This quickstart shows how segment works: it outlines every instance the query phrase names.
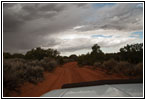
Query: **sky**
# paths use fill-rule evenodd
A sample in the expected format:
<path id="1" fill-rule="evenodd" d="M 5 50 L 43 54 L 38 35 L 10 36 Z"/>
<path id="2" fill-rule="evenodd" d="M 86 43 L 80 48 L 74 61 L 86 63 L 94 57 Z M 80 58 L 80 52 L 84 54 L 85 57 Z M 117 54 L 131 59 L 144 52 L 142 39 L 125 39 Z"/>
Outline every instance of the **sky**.
<path id="1" fill-rule="evenodd" d="M 87 52 L 91 52 L 91 48 L 94 44 L 98 44 L 101 48 L 104 53 L 111 53 L 118 52 L 120 48 L 128 44 L 141 43 L 143 42 L 143 3 L 4 3 L 3 6 L 3 46 L 4 52 L 17 53 L 25 53 L 33 48 L 40 47 L 44 49 L 51 48 L 56 49 L 63 55 L 67 56 L 73 54 L 79 55 L 82 54 L 86 54 Z"/>

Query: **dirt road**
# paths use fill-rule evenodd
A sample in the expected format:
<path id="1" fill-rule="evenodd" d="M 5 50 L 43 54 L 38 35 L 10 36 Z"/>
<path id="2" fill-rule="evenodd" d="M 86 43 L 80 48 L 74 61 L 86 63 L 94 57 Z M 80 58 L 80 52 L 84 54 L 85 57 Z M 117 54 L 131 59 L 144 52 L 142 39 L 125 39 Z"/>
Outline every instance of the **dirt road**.
<path id="1" fill-rule="evenodd" d="M 79 68 L 76 62 L 72 62 L 65 64 L 61 67 L 57 67 L 54 72 L 50 73 L 44 72 L 45 80 L 41 82 L 36 85 L 31 84 L 29 83 L 25 83 L 20 89 L 21 93 L 17 93 L 15 92 L 11 93 L 11 96 L 14 97 L 36 97 L 40 96 L 45 93 L 52 90 L 56 89 L 60 89 L 63 84 L 70 83 L 85 82 L 90 81 L 110 79 L 119 79 L 126 78 L 126 77 L 119 75 L 116 74 L 112 75 L 107 75 L 105 72 L 105 71 L 99 69 L 95 70 L 92 70 L 88 68 L 88 66 L 83 68 Z"/>

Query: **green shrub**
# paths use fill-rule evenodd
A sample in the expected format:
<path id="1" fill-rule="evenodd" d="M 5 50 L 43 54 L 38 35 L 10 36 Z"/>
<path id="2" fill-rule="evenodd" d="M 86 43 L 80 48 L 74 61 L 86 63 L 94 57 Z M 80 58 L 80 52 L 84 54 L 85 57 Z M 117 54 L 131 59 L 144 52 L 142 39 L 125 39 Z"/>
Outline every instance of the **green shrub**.
<path id="1" fill-rule="evenodd" d="M 39 61 L 40 60 L 28 60 L 27 63 L 28 65 L 33 66 L 38 66 L 40 64 Z"/>
<path id="2" fill-rule="evenodd" d="M 95 62 L 93 65 L 93 69 L 95 70 L 97 68 L 101 68 L 102 67 L 102 63 L 100 62 Z"/>
<path id="3" fill-rule="evenodd" d="M 44 68 L 44 70 L 49 72 L 53 71 L 58 64 L 56 60 L 55 59 L 47 58 L 46 57 L 40 61 L 40 65 Z"/>
<path id="4" fill-rule="evenodd" d="M 38 61 L 27 61 L 23 59 L 4 59 L 3 66 L 3 84 L 4 96 L 8 96 L 9 94 L 9 92 L 14 91 L 18 91 L 18 89 L 24 82 L 28 82 L 27 81 L 32 83 L 35 84 L 39 82 L 44 79 L 43 73 L 44 71 L 43 67 L 40 66 L 35 63 Z"/>
<path id="5" fill-rule="evenodd" d="M 123 73 L 125 75 L 132 76 L 134 71 L 134 65 L 133 65 L 128 62 L 124 61 L 120 61 L 115 68 L 115 72 L 119 73 Z"/>
<path id="6" fill-rule="evenodd" d="M 141 62 L 142 63 L 138 63 L 135 67 L 134 71 L 134 75 L 139 76 L 141 79 L 143 76 L 143 63 Z"/>
<path id="7" fill-rule="evenodd" d="M 44 79 L 43 75 L 44 69 L 42 67 L 38 66 L 28 66 L 25 72 L 24 79 L 27 80 L 32 83 L 36 84 Z"/>
<path id="8" fill-rule="evenodd" d="M 4 97 L 5 95 L 6 97 L 9 93 L 9 91 L 17 91 L 18 93 L 18 89 L 20 86 L 22 81 L 20 80 L 19 75 L 18 73 L 11 71 L 7 71 L 9 72 L 4 72 L 3 81 Z"/>
<path id="9" fill-rule="evenodd" d="M 96 62 L 92 65 L 96 67 L 101 67 L 103 65 L 99 62 Z"/>
<path id="10" fill-rule="evenodd" d="M 13 59 L 5 60 L 4 58 L 3 67 L 3 84 L 4 96 L 10 95 L 9 94 L 9 92 L 12 91 L 17 91 L 18 93 L 18 89 L 20 86 L 24 81 L 21 77 L 22 76 L 22 72 L 21 72 L 19 67 L 17 66 L 18 64 L 17 65 L 18 61 L 16 64 L 16 66 L 13 66 L 14 62 L 12 62 L 16 60 L 15 59 L 11 60 Z"/>
<path id="11" fill-rule="evenodd" d="M 59 56 L 58 55 L 57 60 L 58 64 L 63 65 L 64 64 L 63 57 Z"/>
<path id="12" fill-rule="evenodd" d="M 103 68 L 107 70 L 109 72 L 114 72 L 114 70 L 117 65 L 117 61 L 113 60 L 115 59 L 111 59 L 109 60 L 104 62 L 103 64 Z"/>

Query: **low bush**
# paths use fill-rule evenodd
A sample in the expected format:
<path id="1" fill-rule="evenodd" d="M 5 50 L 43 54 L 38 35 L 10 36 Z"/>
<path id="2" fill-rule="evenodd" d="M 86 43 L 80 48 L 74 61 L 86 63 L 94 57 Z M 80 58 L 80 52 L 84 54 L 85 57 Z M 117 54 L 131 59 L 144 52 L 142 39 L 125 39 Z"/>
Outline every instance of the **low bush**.
<path id="1" fill-rule="evenodd" d="M 64 58 L 63 61 L 64 63 L 73 62 L 74 60 L 75 59 L 68 58 Z"/>
<path id="2" fill-rule="evenodd" d="M 59 56 L 57 57 L 57 61 L 59 65 L 63 65 L 64 64 L 63 57 Z"/>
<path id="3" fill-rule="evenodd" d="M 111 59 L 109 60 L 104 62 L 103 64 L 103 68 L 106 69 L 108 74 L 110 74 L 114 72 L 116 65 L 117 67 L 118 62 L 113 59 Z"/>
<path id="4" fill-rule="evenodd" d="M 36 84 L 44 79 L 43 75 L 44 69 L 42 67 L 38 66 L 28 66 L 26 69 L 24 76 L 24 79 L 32 83 Z"/>
<path id="5" fill-rule="evenodd" d="M 55 59 L 47 58 L 46 57 L 40 61 L 40 67 L 41 65 L 44 69 L 44 70 L 49 72 L 53 71 L 58 64 L 56 60 Z"/>
<path id="6" fill-rule="evenodd" d="M 102 68 L 102 63 L 100 62 L 95 62 L 93 65 L 93 69 L 95 70 L 97 68 Z"/>
<path id="7" fill-rule="evenodd" d="M 115 72 L 124 74 L 125 75 L 132 76 L 134 71 L 133 68 L 134 70 L 134 65 L 133 65 L 128 62 L 124 61 L 120 61 L 115 68 Z"/>
<path id="8" fill-rule="evenodd" d="M 20 64 L 20 66 L 23 64 L 18 62 L 20 61 L 17 59 L 13 59 L 5 60 L 4 58 L 3 67 L 3 82 L 4 96 L 8 95 L 9 93 L 9 91 L 17 91 L 18 93 L 18 89 L 20 86 L 24 81 L 21 77 L 23 73 L 21 71 L 21 67 L 19 67 Z M 15 63 L 16 61 L 16 65 Z"/>
<path id="9" fill-rule="evenodd" d="M 38 66 L 40 64 L 39 60 L 27 60 L 27 64 L 31 66 Z"/>
<path id="10" fill-rule="evenodd" d="M 92 65 L 96 67 L 101 67 L 102 66 L 101 62 L 96 62 Z"/>
<path id="11" fill-rule="evenodd" d="M 135 67 L 134 71 L 134 75 L 139 76 L 137 77 L 143 78 L 143 63 L 141 62 L 142 63 L 138 63 Z"/>
<path id="12" fill-rule="evenodd" d="M 109 60 L 103 63 L 103 68 L 106 69 L 108 74 L 117 73 L 124 74 L 122 75 L 137 77 L 137 76 L 142 78 L 143 74 L 143 65 L 144 64 L 140 63 L 136 65 L 130 63 L 125 61 L 122 61 L 118 62 L 112 59 L 110 60 Z"/>
<path id="13" fill-rule="evenodd" d="M 3 84 L 4 96 L 8 96 L 10 91 L 17 91 L 18 93 L 18 88 L 25 82 L 30 82 L 34 84 L 36 84 L 44 79 L 43 74 L 44 70 L 43 67 L 42 67 L 38 65 L 40 63 L 37 61 L 27 61 L 23 59 L 4 59 L 3 66 Z"/>
<path id="14" fill-rule="evenodd" d="M 3 84 L 4 96 L 10 95 L 9 94 L 10 91 L 14 91 L 18 92 L 18 88 L 19 88 L 22 82 L 20 78 L 18 73 L 11 71 L 7 71 L 9 72 L 4 72 L 3 80 Z"/>

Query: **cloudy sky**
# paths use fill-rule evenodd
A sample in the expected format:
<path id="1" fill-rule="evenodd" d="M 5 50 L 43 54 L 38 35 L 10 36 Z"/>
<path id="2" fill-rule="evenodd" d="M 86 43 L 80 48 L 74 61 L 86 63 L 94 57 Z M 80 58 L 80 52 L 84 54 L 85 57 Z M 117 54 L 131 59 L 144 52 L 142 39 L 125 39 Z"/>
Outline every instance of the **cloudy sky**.
<path id="1" fill-rule="evenodd" d="M 4 51 L 14 53 L 24 53 L 29 50 L 36 47 L 41 47 L 45 49 L 50 48 L 56 49 L 61 52 L 61 55 L 80 54 L 86 53 L 91 51 L 91 47 L 96 43 L 100 45 L 103 52 L 107 53 L 114 52 L 118 52 L 120 48 L 128 44 L 139 43 L 143 42 L 143 4 L 139 3 L 3 3 L 3 35 Z"/>

